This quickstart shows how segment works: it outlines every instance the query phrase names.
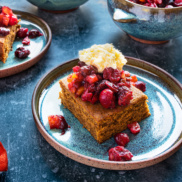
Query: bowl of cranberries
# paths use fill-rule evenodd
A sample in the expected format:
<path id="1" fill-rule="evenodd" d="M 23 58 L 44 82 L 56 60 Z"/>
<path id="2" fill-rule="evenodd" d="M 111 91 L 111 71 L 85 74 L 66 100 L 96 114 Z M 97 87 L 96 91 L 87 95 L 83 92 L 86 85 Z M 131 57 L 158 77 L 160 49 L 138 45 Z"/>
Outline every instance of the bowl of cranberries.
<path id="1" fill-rule="evenodd" d="M 181 22 L 182 14 L 182 0 L 108 0 L 108 9 L 111 16 L 116 25 L 125 32 L 133 39 L 140 42 L 144 43 L 153 44 L 159 44 L 168 42 L 171 39 L 178 37 L 182 35 L 182 26 Z"/>

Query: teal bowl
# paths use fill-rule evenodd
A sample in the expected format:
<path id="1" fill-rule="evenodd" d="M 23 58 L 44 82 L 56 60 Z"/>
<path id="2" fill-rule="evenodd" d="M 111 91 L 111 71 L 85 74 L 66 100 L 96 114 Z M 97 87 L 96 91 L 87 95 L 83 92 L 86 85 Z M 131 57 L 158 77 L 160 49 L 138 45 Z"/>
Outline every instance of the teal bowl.
<path id="1" fill-rule="evenodd" d="M 27 1 L 40 8 L 41 9 L 51 12 L 56 13 L 62 13 L 71 11 L 76 9 L 81 5 L 88 1 L 89 0 L 27 0 Z"/>
<path id="2" fill-rule="evenodd" d="M 107 0 L 108 4 L 108 9 L 111 16 L 116 25 L 125 32 L 133 39 L 143 43 L 155 44 L 159 44 L 164 43 L 170 40 L 171 39 L 173 39 L 182 35 L 182 22 L 181 24 L 182 16 L 182 7 L 168 8 L 153 8 L 134 3 L 130 1 L 126 0 Z"/>

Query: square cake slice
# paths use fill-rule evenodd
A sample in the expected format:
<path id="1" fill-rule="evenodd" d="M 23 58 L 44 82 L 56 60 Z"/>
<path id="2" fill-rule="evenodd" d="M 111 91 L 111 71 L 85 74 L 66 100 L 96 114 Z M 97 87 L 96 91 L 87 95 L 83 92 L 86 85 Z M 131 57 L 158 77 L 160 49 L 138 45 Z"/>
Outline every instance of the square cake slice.
<path id="1" fill-rule="evenodd" d="M 133 93 L 133 99 L 131 100 L 129 105 L 125 106 L 118 106 L 113 109 L 107 109 L 103 107 L 100 103 L 92 104 L 90 102 L 86 102 L 82 101 L 80 97 L 75 97 L 75 95 L 69 91 L 68 87 L 67 76 L 59 81 L 61 89 L 60 96 L 62 104 L 68 109 L 70 110 L 83 126 L 85 128 L 86 128 L 97 141 L 98 143 L 102 143 L 114 135 L 126 129 L 128 124 L 135 122 L 139 122 L 150 115 L 149 109 L 147 103 L 148 97 L 141 91 L 133 86 L 130 87 Z"/>
<path id="2" fill-rule="evenodd" d="M 0 36 L 0 60 L 4 63 L 5 63 L 8 57 L 8 55 L 12 48 L 12 45 L 15 39 L 17 31 L 20 29 L 20 25 L 18 24 L 11 26 L 5 28 L 7 28 L 11 31 L 10 32 L 8 35 L 4 36 Z"/>

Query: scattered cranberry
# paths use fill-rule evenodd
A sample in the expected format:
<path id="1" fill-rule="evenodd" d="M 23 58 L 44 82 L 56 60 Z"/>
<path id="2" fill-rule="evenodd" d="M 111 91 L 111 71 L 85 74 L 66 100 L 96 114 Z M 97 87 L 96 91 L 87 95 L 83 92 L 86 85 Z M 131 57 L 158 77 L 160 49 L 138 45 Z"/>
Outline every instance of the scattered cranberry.
<path id="1" fill-rule="evenodd" d="M 114 137 L 115 140 L 118 145 L 123 146 L 125 147 L 130 140 L 129 141 L 129 136 L 125 133 L 117 133 Z"/>
<path id="2" fill-rule="evenodd" d="M 136 81 L 138 82 L 134 82 L 136 83 L 134 84 L 136 88 L 140 89 L 143 93 L 144 92 L 146 91 L 146 84 L 145 83 L 141 81 Z"/>
<path id="3" fill-rule="evenodd" d="M 113 91 L 109 89 L 106 89 L 102 90 L 101 94 L 100 92 L 99 100 L 101 104 L 104 108 L 114 108 L 115 106 L 115 97 Z"/>
<path id="4" fill-rule="evenodd" d="M 66 129 L 71 127 L 67 124 L 67 123 L 65 119 L 62 115 L 50 115 L 49 117 L 48 115 L 48 120 L 50 127 L 50 129 L 60 129 L 62 130 L 62 134 L 61 132 L 62 136 L 64 134 Z"/>
<path id="5" fill-rule="evenodd" d="M 9 34 L 10 32 L 10 30 L 6 28 L 2 27 L 0 27 L 0 36 L 5 36 Z"/>
<path id="6" fill-rule="evenodd" d="M 132 123 L 127 125 L 128 128 L 130 129 L 131 133 L 136 134 L 140 132 L 140 124 L 139 126 L 138 122 L 134 122 Z"/>
<path id="7" fill-rule="evenodd" d="M 25 47 L 21 47 L 17 48 L 17 50 L 15 52 L 15 56 L 18 58 L 22 59 L 27 58 L 30 53 L 30 51 L 29 50 L 24 48 Z"/>
<path id="8" fill-rule="evenodd" d="M 109 160 L 112 161 L 130 161 L 132 159 L 133 155 L 130 151 L 126 149 L 122 146 L 116 146 L 118 147 L 111 148 L 109 151 Z"/>
<path id="9" fill-rule="evenodd" d="M 29 45 L 30 43 L 30 38 L 29 40 L 28 36 L 24 38 L 22 42 L 23 45 Z"/>
<path id="10" fill-rule="evenodd" d="M 35 38 L 41 36 L 43 36 L 42 32 L 41 34 L 37 29 L 32 29 L 31 31 L 30 29 L 28 36 L 31 38 Z"/>
<path id="11" fill-rule="evenodd" d="M 17 37 L 19 38 L 23 38 L 27 37 L 28 33 L 28 28 L 20 28 L 20 29 L 17 33 Z"/>

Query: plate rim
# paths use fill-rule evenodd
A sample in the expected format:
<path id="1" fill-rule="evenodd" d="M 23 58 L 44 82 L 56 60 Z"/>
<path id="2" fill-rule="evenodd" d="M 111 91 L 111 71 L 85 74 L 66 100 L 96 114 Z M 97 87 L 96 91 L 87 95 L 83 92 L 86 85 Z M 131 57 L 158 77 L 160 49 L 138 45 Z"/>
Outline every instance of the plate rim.
<path id="1" fill-rule="evenodd" d="M 121 162 L 109 161 L 87 156 L 74 151 L 66 147 L 58 142 L 51 136 L 49 134 L 43 126 L 36 111 L 35 103 L 36 95 L 38 91 L 40 85 L 44 80 L 47 76 L 59 67 L 60 67 L 71 62 L 78 60 L 78 58 L 75 58 L 60 64 L 55 67 L 49 71 L 45 74 L 43 76 L 38 82 L 34 90 L 32 97 L 32 102 L 31 104 L 32 108 L 32 112 L 36 126 L 41 134 L 48 143 L 58 151 L 64 155 L 78 162 L 86 165 L 103 169 L 114 170 L 131 170 L 138 169 L 151 166 L 160 162 L 166 159 L 176 152 L 182 145 L 182 138 L 181 138 L 171 147 L 162 153 L 149 159 L 145 159 L 140 161 L 129 161 Z M 161 68 L 151 63 L 147 62 L 143 60 L 128 56 L 125 56 L 126 59 L 130 59 L 154 68 L 163 73 L 172 79 L 175 84 L 180 87 L 181 91 L 182 90 L 182 86 L 180 82 L 169 73 Z"/>
<path id="2" fill-rule="evenodd" d="M 31 16 L 39 21 L 43 24 L 44 24 L 47 30 L 47 34 L 46 43 L 42 50 L 34 57 L 26 61 L 14 66 L 0 70 L 0 78 L 7 77 L 16 74 L 25 70 L 29 68 L 38 62 L 45 54 L 48 50 L 51 44 L 52 38 L 52 32 L 48 24 L 41 18 L 33 14 L 26 12 L 18 10 L 15 10 L 13 9 L 14 14 L 22 14 L 27 15 L 27 17 Z M 6 64 L 5 62 L 4 64 Z"/>

